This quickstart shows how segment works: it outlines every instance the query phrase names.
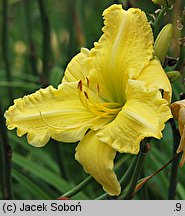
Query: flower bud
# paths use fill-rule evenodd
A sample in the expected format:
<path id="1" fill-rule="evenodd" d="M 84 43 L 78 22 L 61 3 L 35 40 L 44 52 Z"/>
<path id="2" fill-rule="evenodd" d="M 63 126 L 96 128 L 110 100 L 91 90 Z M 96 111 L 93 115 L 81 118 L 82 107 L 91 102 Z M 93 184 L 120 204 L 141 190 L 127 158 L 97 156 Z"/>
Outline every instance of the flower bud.
<path id="1" fill-rule="evenodd" d="M 161 65 L 164 61 L 170 45 L 173 37 L 173 25 L 171 24 L 167 24 L 167 25 L 162 28 L 164 29 L 162 29 L 157 37 L 157 38 L 154 45 L 154 56 L 157 56 L 161 63 Z"/>
<path id="2" fill-rule="evenodd" d="M 172 83 L 177 80 L 180 76 L 180 72 L 178 71 L 169 71 L 171 72 L 167 72 L 166 74 L 168 77 L 171 83 Z"/>
<path id="3" fill-rule="evenodd" d="M 173 5 L 175 0 L 152 0 L 154 4 L 158 4 L 166 7 L 171 7 L 169 6 Z"/>

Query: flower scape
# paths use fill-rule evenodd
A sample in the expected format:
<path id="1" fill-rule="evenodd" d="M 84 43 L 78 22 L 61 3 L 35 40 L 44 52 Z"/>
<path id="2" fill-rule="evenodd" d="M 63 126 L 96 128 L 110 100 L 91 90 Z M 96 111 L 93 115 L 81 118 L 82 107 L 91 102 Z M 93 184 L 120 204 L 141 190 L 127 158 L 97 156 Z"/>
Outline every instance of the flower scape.
<path id="1" fill-rule="evenodd" d="M 7 126 L 10 130 L 17 128 L 17 135 L 20 136 L 27 134 L 28 143 L 37 147 L 42 147 L 52 138 L 58 141 L 67 142 L 79 142 L 76 149 L 75 159 L 83 166 L 84 170 L 88 173 L 98 182 L 102 185 L 104 190 L 110 195 L 119 195 L 121 191 L 121 187 L 114 171 L 114 159 L 117 152 L 121 153 L 138 154 L 140 147 L 140 142 L 146 137 L 152 137 L 160 139 L 167 120 L 172 117 L 171 111 L 169 106 L 172 92 L 170 83 L 158 59 L 153 55 L 154 51 L 153 46 L 154 42 L 152 30 L 144 12 L 139 9 L 132 8 L 128 10 L 123 10 L 121 5 L 112 5 L 103 12 L 104 21 L 103 34 L 91 50 L 84 48 L 70 61 L 67 67 L 61 84 L 56 89 L 51 86 L 41 89 L 30 95 L 14 100 L 14 105 L 9 108 L 5 115 Z"/>

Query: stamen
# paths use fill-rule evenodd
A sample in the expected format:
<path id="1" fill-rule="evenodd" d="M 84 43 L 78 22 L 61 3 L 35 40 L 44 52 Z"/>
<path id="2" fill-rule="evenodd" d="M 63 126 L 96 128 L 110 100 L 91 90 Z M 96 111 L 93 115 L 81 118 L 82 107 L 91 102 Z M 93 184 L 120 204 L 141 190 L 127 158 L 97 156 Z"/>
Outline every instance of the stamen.
<path id="1" fill-rule="evenodd" d="M 90 85 L 90 82 L 88 78 L 86 76 L 87 83 L 87 87 L 91 86 Z"/>
<path id="2" fill-rule="evenodd" d="M 84 94 L 87 99 L 89 99 L 87 92 L 84 91 Z"/>
<path id="3" fill-rule="evenodd" d="M 60 127 L 54 126 L 48 123 L 44 118 L 40 110 L 39 111 L 40 116 L 44 122 L 48 127 L 53 129 L 56 130 L 60 131 L 71 130 L 76 129 L 83 126 L 87 126 L 87 124 L 92 123 L 94 122 L 92 121 L 95 121 L 101 118 L 100 116 L 96 116 L 96 117 L 89 120 L 80 124 L 73 126 L 67 126 L 62 128 Z"/>
<path id="4" fill-rule="evenodd" d="M 40 110 L 39 109 L 39 113 L 41 118 L 47 126 L 55 130 L 64 131 L 60 128 L 55 126 L 53 126 L 48 123 L 47 123 L 42 114 Z"/>
<path id="5" fill-rule="evenodd" d="M 85 98 L 84 100 L 84 97 L 82 93 L 83 93 L 83 84 L 81 79 L 78 84 L 77 88 L 79 91 L 78 90 L 79 96 L 79 98 L 83 106 L 87 108 L 87 103 Z"/>
<path id="6" fill-rule="evenodd" d="M 82 90 L 82 82 L 81 79 L 78 83 L 77 90 L 78 88 L 81 92 Z"/>
<path id="7" fill-rule="evenodd" d="M 84 107 L 92 113 L 93 113 L 97 116 L 105 118 L 112 118 L 112 116 L 117 114 L 121 109 L 121 108 L 120 104 L 112 102 L 104 102 L 100 101 L 100 95 L 99 97 L 100 91 L 100 87 L 98 82 L 96 85 L 97 91 L 95 92 L 96 94 L 95 98 L 92 98 L 90 92 L 89 93 L 90 87 L 89 89 L 90 82 L 88 78 L 86 76 L 86 82 L 87 82 L 85 86 L 85 92 L 83 89 L 83 84 L 82 80 L 79 81 L 77 89 L 78 87 L 79 91 L 79 98 Z"/>
<path id="8" fill-rule="evenodd" d="M 100 93 L 100 87 L 98 82 L 97 84 L 97 88 L 99 95 Z"/>

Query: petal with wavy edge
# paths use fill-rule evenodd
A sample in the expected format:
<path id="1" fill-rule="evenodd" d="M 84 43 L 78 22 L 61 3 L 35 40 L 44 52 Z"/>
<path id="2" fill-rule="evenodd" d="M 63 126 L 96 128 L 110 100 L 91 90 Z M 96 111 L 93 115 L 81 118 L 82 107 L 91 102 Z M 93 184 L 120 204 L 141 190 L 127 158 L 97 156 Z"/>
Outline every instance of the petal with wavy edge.
<path id="1" fill-rule="evenodd" d="M 144 69 L 141 73 L 137 78 L 137 80 L 141 80 L 146 82 L 146 87 L 149 88 L 156 88 L 164 91 L 163 94 L 163 98 L 165 98 L 169 103 L 171 100 L 172 92 L 171 85 L 160 63 L 157 59 L 153 59 L 155 60 L 151 60 L 148 66 L 144 68 Z"/>
<path id="2" fill-rule="evenodd" d="M 171 107 L 173 115 L 176 120 L 178 119 L 179 113 L 180 108 L 184 108 L 185 110 L 185 99 L 183 100 L 177 101 L 171 104 Z"/>
<path id="3" fill-rule="evenodd" d="M 181 134 L 181 138 L 179 146 L 177 150 L 177 153 L 181 153 L 179 152 L 183 151 L 182 157 L 180 163 L 180 167 L 182 167 L 184 165 L 185 161 L 185 127 L 184 125 L 183 132 Z"/>
<path id="4" fill-rule="evenodd" d="M 82 48 L 80 53 L 79 53 L 71 60 L 67 66 L 62 82 L 71 82 L 76 81 L 83 80 L 87 77 L 88 73 L 88 71 L 87 70 L 83 70 L 83 67 L 82 67 L 84 59 L 86 59 L 87 58 L 89 54 L 89 50 L 85 48 Z"/>
<path id="5" fill-rule="evenodd" d="M 184 165 L 185 161 L 185 100 L 180 100 L 182 101 L 177 101 L 175 102 L 171 105 L 172 111 L 173 114 L 176 119 L 178 118 L 178 127 L 181 137 L 179 146 L 177 150 L 177 153 L 181 153 L 179 152 L 183 151 L 182 157 L 180 163 L 181 168 Z"/>
<path id="6" fill-rule="evenodd" d="M 163 99 L 161 94 L 159 90 L 155 89 L 148 90 L 145 85 L 145 81 L 133 80 L 129 80 L 128 83 L 127 98 L 127 102 L 114 120 L 109 124 L 104 126 L 101 130 L 97 135 L 101 141 L 108 144 L 118 151 L 127 153 L 136 154 L 139 152 L 140 145 L 140 141 L 146 137 L 154 137 L 159 139 L 163 136 L 161 132 L 165 126 L 164 122 L 171 118 L 171 112 L 167 100 Z"/>
<path id="7" fill-rule="evenodd" d="M 82 139 L 86 131 L 90 128 L 96 130 L 106 124 L 109 120 L 104 118 L 100 118 L 96 116 L 85 108 L 79 100 L 77 88 L 78 82 L 72 82 L 59 85 L 58 89 L 55 89 L 51 86 L 45 89 L 41 89 L 33 94 L 15 100 L 14 103 L 5 114 L 8 129 L 13 129 L 17 127 L 17 133 L 19 137 L 27 133 L 27 138 L 29 143 L 38 147 L 45 145 L 49 141 L 50 137 L 59 141 L 68 142 L 74 142 L 78 141 Z"/>
<path id="8" fill-rule="evenodd" d="M 113 170 L 113 165 L 114 167 L 113 161 L 115 157 L 116 153 L 117 152 L 108 145 L 103 143 L 96 137 L 96 133 L 94 131 L 90 131 L 80 142 L 77 147 L 76 150 L 75 158 L 82 164 L 85 171 L 95 178 L 97 182 L 99 182 L 103 187 L 106 192 L 111 195 L 119 195 L 121 190 L 120 185 L 115 174 Z"/>
<path id="9" fill-rule="evenodd" d="M 179 110 L 178 119 L 178 124 L 179 130 L 181 137 L 183 134 L 183 132 L 185 132 L 184 130 L 185 126 L 185 107 L 181 107 Z M 185 146 L 185 143 L 184 144 Z"/>
<path id="10" fill-rule="evenodd" d="M 95 47 L 90 51 L 89 57 L 84 60 L 84 68 L 89 71 L 89 79 L 92 80 L 98 81 L 100 85 L 101 93 L 109 100 L 123 104 L 125 101 L 125 90 L 127 83 L 128 78 L 133 79 L 137 77 L 145 66 L 148 65 L 153 53 L 153 37 L 151 28 L 147 20 L 145 13 L 138 9 L 131 8 L 127 11 L 123 10 L 121 5 L 113 5 L 105 10 L 103 14 L 105 20 L 103 30 L 104 33 L 97 43 L 95 43 Z"/>

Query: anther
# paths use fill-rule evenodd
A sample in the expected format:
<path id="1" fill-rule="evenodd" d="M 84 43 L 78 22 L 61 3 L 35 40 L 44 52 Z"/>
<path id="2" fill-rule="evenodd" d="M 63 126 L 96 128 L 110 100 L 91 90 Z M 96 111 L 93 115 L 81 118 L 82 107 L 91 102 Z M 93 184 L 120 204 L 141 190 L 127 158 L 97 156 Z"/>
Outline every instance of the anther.
<path id="1" fill-rule="evenodd" d="M 90 85 L 90 82 L 88 78 L 86 76 L 87 83 L 87 87 L 91 86 Z"/>
<path id="2" fill-rule="evenodd" d="M 87 92 L 84 91 L 84 94 L 87 99 L 89 99 Z"/>
<path id="3" fill-rule="evenodd" d="M 82 82 L 81 79 L 78 83 L 77 89 L 81 89 L 79 90 L 82 91 Z"/>
<path id="4" fill-rule="evenodd" d="M 100 92 L 100 87 L 98 83 L 97 82 L 97 88 L 99 94 Z"/>

